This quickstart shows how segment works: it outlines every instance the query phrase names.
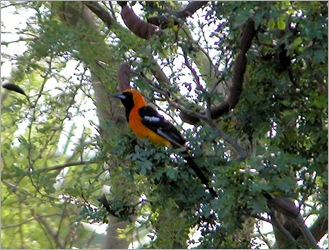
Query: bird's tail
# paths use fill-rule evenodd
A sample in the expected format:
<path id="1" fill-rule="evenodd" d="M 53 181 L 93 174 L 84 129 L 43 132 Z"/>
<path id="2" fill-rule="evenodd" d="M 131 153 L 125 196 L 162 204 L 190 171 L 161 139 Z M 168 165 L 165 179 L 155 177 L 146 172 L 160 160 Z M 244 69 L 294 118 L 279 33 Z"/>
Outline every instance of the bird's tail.
<path id="1" fill-rule="evenodd" d="M 187 162 L 189 166 L 190 166 L 201 181 L 206 187 L 214 198 L 218 196 L 214 189 L 213 188 L 209 186 L 209 181 L 208 179 L 200 168 L 195 162 L 193 158 L 189 153 L 187 150 L 183 153 L 183 157 Z"/>

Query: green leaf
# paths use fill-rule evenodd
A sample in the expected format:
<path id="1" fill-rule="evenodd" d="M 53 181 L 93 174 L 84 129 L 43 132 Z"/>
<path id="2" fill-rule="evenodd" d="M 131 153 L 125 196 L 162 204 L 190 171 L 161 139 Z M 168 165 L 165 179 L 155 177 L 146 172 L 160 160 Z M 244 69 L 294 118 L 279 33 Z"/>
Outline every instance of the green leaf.
<path id="1" fill-rule="evenodd" d="M 275 19 L 272 17 L 271 17 L 268 23 L 268 27 L 271 29 L 273 29 L 275 26 Z"/>
<path id="2" fill-rule="evenodd" d="M 166 174 L 171 180 L 176 181 L 178 177 L 178 171 L 176 169 L 170 168 L 166 168 L 165 174 L 166 172 Z"/>
<path id="3" fill-rule="evenodd" d="M 277 23 L 279 29 L 281 30 L 285 30 L 286 26 L 285 20 L 286 22 L 286 16 L 285 14 L 281 14 L 278 18 Z"/>

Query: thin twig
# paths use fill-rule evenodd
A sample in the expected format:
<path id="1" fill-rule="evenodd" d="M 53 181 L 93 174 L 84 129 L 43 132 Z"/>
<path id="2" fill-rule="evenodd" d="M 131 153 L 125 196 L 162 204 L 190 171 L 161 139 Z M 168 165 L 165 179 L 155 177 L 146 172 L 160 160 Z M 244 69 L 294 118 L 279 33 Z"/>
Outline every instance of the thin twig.
<path id="1" fill-rule="evenodd" d="M 257 233 L 258 231 L 258 236 L 260 236 L 263 241 L 269 248 L 270 250 L 272 247 L 272 246 L 267 238 L 261 231 L 259 223 L 260 222 L 256 223 Z"/>
<path id="2" fill-rule="evenodd" d="M 32 218 L 30 218 L 25 220 L 18 223 L 6 225 L 3 225 L 2 224 L 1 229 L 5 229 L 10 228 L 22 226 L 23 224 L 28 223 L 37 219 L 34 217 Z M 46 217 L 61 216 L 61 214 L 52 214 L 48 215 L 39 215 L 39 217 Z"/>
<path id="3" fill-rule="evenodd" d="M 38 169 L 32 172 L 32 174 L 37 174 L 43 172 L 56 171 L 61 170 L 67 167 L 80 166 L 82 165 L 93 164 L 99 163 L 101 161 L 81 161 L 77 162 L 70 162 L 53 166 L 51 167 L 46 168 Z"/>
<path id="4" fill-rule="evenodd" d="M 187 53 L 183 47 L 180 49 L 182 49 L 185 62 L 185 66 L 189 69 L 193 76 L 195 80 L 195 82 L 199 90 L 204 94 L 208 94 L 207 90 L 203 87 L 200 81 L 200 78 L 196 71 L 192 66 L 189 61 Z"/>
<path id="5" fill-rule="evenodd" d="M 37 221 L 42 227 L 44 230 L 44 231 L 49 238 L 49 236 L 55 241 L 56 245 L 56 249 L 57 248 L 65 249 L 65 247 L 63 243 L 56 237 L 56 234 L 52 228 L 46 220 L 41 216 L 34 214 L 34 212 L 32 212 L 32 214 Z"/>
<path id="6" fill-rule="evenodd" d="M 219 135 L 235 149 L 239 156 L 238 157 L 236 160 L 238 161 L 242 161 L 248 157 L 248 155 L 247 151 L 242 148 L 236 140 L 231 137 L 220 128 L 216 125 L 212 118 L 211 113 L 211 99 L 209 96 L 207 99 L 207 107 L 206 111 L 207 119 L 208 124 L 215 130 L 216 130 Z"/>
<path id="7" fill-rule="evenodd" d="M 27 138 L 28 145 L 27 149 L 28 153 L 27 157 L 28 161 L 28 175 L 30 179 L 32 186 L 35 187 L 38 192 L 39 192 L 39 190 L 35 184 L 31 176 L 30 177 L 30 172 L 33 171 L 33 165 L 35 161 L 35 160 L 32 159 L 32 144 L 31 140 L 32 136 L 32 131 L 33 123 L 36 119 L 36 113 L 37 109 L 36 108 L 37 104 L 41 97 L 45 86 L 48 80 L 48 75 L 49 77 L 52 67 L 53 54 L 52 56 L 51 54 L 50 59 L 48 62 L 48 69 L 43 77 L 44 79 L 41 85 L 40 91 L 39 92 L 34 103 L 33 108 L 31 121 L 28 127 L 28 140 Z"/>
<path id="8" fill-rule="evenodd" d="M 13 43 L 22 42 L 31 41 L 35 41 L 38 39 L 34 38 L 18 38 L 20 39 L 9 41 L 3 41 L 2 40 L 1 45 L 6 46 L 7 46 Z"/>
<path id="9" fill-rule="evenodd" d="M 181 99 L 172 93 L 169 95 L 167 91 L 162 90 L 155 86 L 151 80 L 144 76 L 140 74 L 137 74 L 133 72 L 133 74 L 138 75 L 138 76 L 144 78 L 142 79 L 149 83 L 150 88 L 155 91 L 164 96 L 171 106 L 190 115 L 198 118 L 201 120 L 206 120 L 206 116 L 199 113 L 191 110 L 187 108 L 181 100 Z"/>

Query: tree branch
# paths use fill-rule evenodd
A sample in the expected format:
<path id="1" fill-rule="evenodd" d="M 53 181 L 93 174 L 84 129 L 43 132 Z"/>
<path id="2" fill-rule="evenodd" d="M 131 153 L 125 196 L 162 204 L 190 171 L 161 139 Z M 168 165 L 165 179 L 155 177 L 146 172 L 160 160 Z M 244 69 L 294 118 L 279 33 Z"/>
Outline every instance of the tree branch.
<path id="1" fill-rule="evenodd" d="M 83 0 L 82 4 L 83 3 L 96 15 L 106 24 L 109 29 L 115 22 L 114 18 L 109 14 L 109 12 L 104 9 L 98 2 L 92 1 L 88 1 L 84 2 Z"/>
<path id="2" fill-rule="evenodd" d="M 286 238 L 288 240 L 294 244 L 295 245 L 297 245 L 297 243 L 293 236 L 291 235 L 289 231 L 284 228 L 277 218 L 274 211 L 271 211 L 270 213 L 271 219 L 273 226 L 279 230 Z"/>
<path id="3" fill-rule="evenodd" d="M 58 239 L 57 235 L 50 225 L 49 224 L 42 216 L 36 215 L 33 213 L 32 213 L 34 217 L 45 229 L 46 233 L 50 235 L 52 239 L 56 242 L 56 248 L 59 247 L 57 248 L 65 249 L 65 247 L 63 243 Z"/>
<path id="4" fill-rule="evenodd" d="M 175 18 L 174 23 L 175 25 L 179 23 L 180 22 L 176 19 L 182 19 L 183 23 L 184 22 L 186 18 L 191 16 L 199 9 L 208 3 L 208 1 L 191 1 L 183 10 L 174 12 L 170 15 L 166 15 L 158 16 L 147 18 L 147 22 L 151 24 L 155 25 L 163 29 L 167 28 L 171 18 L 173 17 Z"/>
<path id="5" fill-rule="evenodd" d="M 196 11 L 208 3 L 208 1 L 190 1 L 188 5 L 182 10 L 177 12 L 176 16 L 179 18 L 184 18 L 184 19 L 188 17 L 193 15 Z"/>
<path id="6" fill-rule="evenodd" d="M 93 164 L 99 163 L 101 161 L 81 161 L 79 162 L 70 162 L 53 166 L 51 167 L 46 168 L 38 169 L 32 172 L 32 174 L 36 174 L 44 172 L 54 171 L 58 171 L 63 169 L 67 167 L 80 166 L 82 165 Z"/>
<path id="7" fill-rule="evenodd" d="M 319 245 L 318 247 L 317 242 L 309 229 L 305 224 L 300 212 L 295 220 L 305 239 L 311 248 L 319 249 Z"/>
<path id="8" fill-rule="evenodd" d="M 186 50 L 182 48 L 183 52 L 184 59 L 186 67 L 189 69 L 193 76 L 195 80 L 196 85 L 200 91 L 204 94 L 207 94 L 207 90 L 203 87 L 200 81 L 200 78 L 195 69 L 194 69 L 189 61 L 188 56 Z"/>
<path id="9" fill-rule="evenodd" d="M 34 221 L 37 219 L 34 217 L 32 218 L 30 218 L 15 224 L 3 225 L 2 224 L 1 229 L 5 229 L 10 228 L 21 226 L 24 224 L 28 223 L 32 221 Z M 44 218 L 56 216 L 60 216 L 63 214 L 59 214 L 58 212 L 58 214 L 42 215 L 37 216 L 40 217 L 46 217 Z"/>
<path id="10" fill-rule="evenodd" d="M 327 233 L 328 233 L 328 212 L 327 214 L 328 208 L 326 207 L 324 207 L 321 212 L 319 216 L 310 228 L 310 230 L 312 234 L 315 238 L 317 242 Z"/>
<path id="11" fill-rule="evenodd" d="M 271 198 L 270 196 L 266 196 L 268 199 L 268 206 L 272 209 L 281 213 L 289 218 L 293 219 L 297 225 L 304 237 L 304 238 L 310 247 L 317 249 L 319 248 L 317 244 L 317 242 L 309 229 L 304 223 L 304 221 L 301 215 L 299 210 L 292 201 L 288 198 L 276 197 L 278 198 Z M 279 221 L 280 225 L 276 224 L 276 217 L 274 213 L 274 211 L 271 215 L 271 216 L 273 223 L 280 231 L 282 233 L 290 240 L 290 236 L 293 237 L 289 232 L 289 235 L 287 234 L 288 230 L 287 230 L 283 227 Z M 286 230 L 281 230 L 283 229 L 280 227 L 282 227 Z M 272 215 L 274 216 L 272 219 Z"/>
<path id="12" fill-rule="evenodd" d="M 125 89 L 131 88 L 130 87 L 130 78 L 131 80 L 130 73 L 131 73 L 130 66 L 126 63 L 122 63 L 119 68 L 118 72 L 118 76 L 119 88 L 122 93 Z"/>
<path id="13" fill-rule="evenodd" d="M 120 5 L 122 9 L 121 10 L 121 15 L 123 20 L 125 24 L 135 35 L 139 37 L 147 40 L 151 38 L 159 28 L 159 27 L 141 20 L 135 13 L 132 8 L 131 8 L 126 4 L 122 4 L 122 3 L 118 5 Z"/>
<path id="14" fill-rule="evenodd" d="M 235 149 L 239 156 L 238 157 L 236 160 L 238 161 L 242 161 L 248 157 L 248 155 L 247 151 L 242 148 L 236 140 L 235 140 L 227 134 L 220 128 L 217 126 L 213 120 L 211 113 L 211 105 L 210 96 L 207 100 L 207 121 L 208 123 L 221 137 Z"/>
<path id="15" fill-rule="evenodd" d="M 164 97 L 172 107 L 189 114 L 191 116 L 201 120 L 206 120 L 206 116 L 199 113 L 191 110 L 187 108 L 181 100 L 181 99 L 176 96 L 172 93 L 169 94 L 167 91 L 164 91 L 155 86 L 154 85 L 152 81 L 143 75 L 139 74 L 138 75 L 138 76 L 143 78 L 146 82 L 148 82 L 151 89 L 159 93 L 164 96 Z M 169 80 L 161 69 L 159 67 L 159 71 L 156 72 L 161 72 L 161 75 L 163 75 L 163 77 L 158 75 L 157 81 L 161 80 L 165 80 L 168 84 Z"/>
<path id="16" fill-rule="evenodd" d="M 247 59 L 246 54 L 249 49 L 251 45 L 252 40 L 256 34 L 256 31 L 254 27 L 254 22 L 252 19 L 248 19 L 248 20 L 241 28 L 241 38 L 239 43 L 240 45 L 240 51 L 235 61 L 233 68 L 233 73 L 232 86 L 230 87 L 230 91 L 228 99 L 218 106 L 212 107 L 210 112 L 212 120 L 218 118 L 224 114 L 228 112 L 236 106 L 239 100 L 243 88 L 244 74 L 246 70 L 247 63 Z M 185 114 L 182 116 L 187 118 L 186 123 L 189 119 L 189 114 Z M 193 118 L 195 121 L 195 117 L 193 117 Z M 198 120 L 195 123 L 191 124 L 194 125 Z"/>

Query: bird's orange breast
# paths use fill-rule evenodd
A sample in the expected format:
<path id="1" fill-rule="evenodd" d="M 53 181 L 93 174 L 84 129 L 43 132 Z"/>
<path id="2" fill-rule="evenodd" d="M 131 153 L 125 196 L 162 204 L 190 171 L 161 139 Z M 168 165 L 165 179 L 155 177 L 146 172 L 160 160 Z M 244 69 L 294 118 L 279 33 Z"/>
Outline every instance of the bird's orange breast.
<path id="1" fill-rule="evenodd" d="M 170 142 L 154 132 L 150 129 L 143 125 L 141 121 L 141 118 L 138 113 L 138 110 L 134 110 L 138 107 L 134 107 L 131 111 L 129 117 L 129 125 L 131 129 L 137 137 L 142 138 L 148 138 L 152 143 L 164 146 L 168 146 L 171 144 Z"/>

